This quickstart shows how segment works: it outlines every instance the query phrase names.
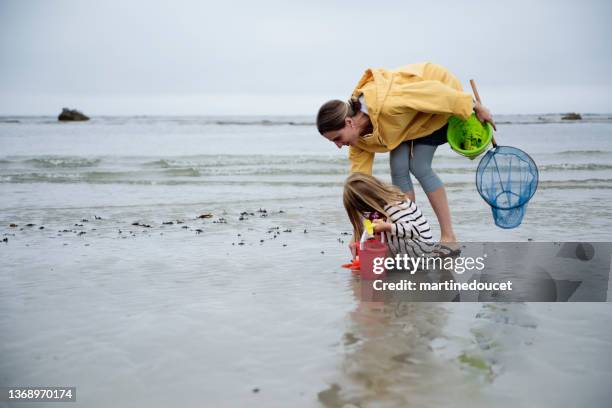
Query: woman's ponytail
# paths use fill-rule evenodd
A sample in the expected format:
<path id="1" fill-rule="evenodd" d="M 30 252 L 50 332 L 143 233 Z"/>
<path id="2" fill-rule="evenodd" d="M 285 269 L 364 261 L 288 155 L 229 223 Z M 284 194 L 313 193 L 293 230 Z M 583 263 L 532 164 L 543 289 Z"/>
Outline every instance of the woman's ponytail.
<path id="1" fill-rule="evenodd" d="M 356 115 L 361 109 L 361 102 L 360 102 L 358 97 L 354 96 L 350 96 L 352 97 L 348 100 L 349 111 L 349 115 L 348 116 L 352 117 Z"/>

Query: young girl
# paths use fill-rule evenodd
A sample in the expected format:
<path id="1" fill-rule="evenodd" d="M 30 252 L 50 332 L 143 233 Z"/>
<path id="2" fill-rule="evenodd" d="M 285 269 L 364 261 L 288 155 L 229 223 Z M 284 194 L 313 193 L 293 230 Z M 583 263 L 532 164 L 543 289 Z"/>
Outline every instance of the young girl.
<path id="1" fill-rule="evenodd" d="M 428 222 L 414 202 L 410 201 L 397 187 L 385 184 L 374 177 L 366 174 L 357 172 L 350 175 L 345 182 L 343 198 L 344 205 L 354 230 L 354 240 L 358 242 L 363 232 L 363 219 L 368 218 L 373 219 L 375 233 L 384 233 L 391 255 L 406 254 L 411 257 L 415 257 L 433 252 L 435 246 L 430 227 Z"/>

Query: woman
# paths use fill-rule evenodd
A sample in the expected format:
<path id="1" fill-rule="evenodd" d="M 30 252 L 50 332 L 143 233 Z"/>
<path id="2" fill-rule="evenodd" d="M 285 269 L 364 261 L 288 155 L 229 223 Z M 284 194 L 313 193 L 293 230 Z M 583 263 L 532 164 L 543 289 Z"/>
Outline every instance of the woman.
<path id="1" fill-rule="evenodd" d="M 438 220 L 441 231 L 440 243 L 455 243 L 456 239 L 452 224 L 450 211 L 443 183 L 431 168 L 432 159 L 438 145 L 446 143 L 447 120 L 454 114 L 466 120 L 474 111 L 481 121 L 490 123 L 495 127 L 489 110 L 473 100 L 470 94 L 464 92 L 458 79 L 443 67 L 430 63 L 419 63 L 391 70 L 383 69 L 368 69 L 358 83 L 348 103 L 337 100 L 327 101 L 320 109 L 317 116 L 318 132 L 341 148 L 349 145 L 349 159 L 351 163 L 351 173 L 360 172 L 371 175 L 375 152 L 390 152 L 391 181 L 404 192 L 411 201 L 416 201 L 410 173 L 416 177 L 427 195 Z M 452 254 L 456 250 L 447 246 L 440 247 Z"/>

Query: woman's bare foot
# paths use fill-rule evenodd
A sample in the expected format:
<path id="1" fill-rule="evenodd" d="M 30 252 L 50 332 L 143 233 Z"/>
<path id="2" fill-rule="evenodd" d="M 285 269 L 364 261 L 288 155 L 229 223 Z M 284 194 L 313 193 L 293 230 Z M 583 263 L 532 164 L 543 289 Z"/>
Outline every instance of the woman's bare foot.
<path id="1" fill-rule="evenodd" d="M 442 235 L 440 238 L 440 243 L 446 243 L 444 244 L 450 243 L 452 244 L 457 242 L 456 236 L 455 235 L 449 236 Z"/>
<path id="2" fill-rule="evenodd" d="M 439 242 L 441 243 L 436 244 L 433 251 L 437 256 L 442 258 L 451 257 L 456 257 L 460 255 L 462 251 L 458 244 L 454 243 L 450 244 L 451 243 L 443 243 Z"/>
<path id="3" fill-rule="evenodd" d="M 458 256 L 461 252 L 459 245 L 457 242 L 456 236 L 442 236 L 438 245 L 437 244 L 436 252 L 443 256 Z"/>

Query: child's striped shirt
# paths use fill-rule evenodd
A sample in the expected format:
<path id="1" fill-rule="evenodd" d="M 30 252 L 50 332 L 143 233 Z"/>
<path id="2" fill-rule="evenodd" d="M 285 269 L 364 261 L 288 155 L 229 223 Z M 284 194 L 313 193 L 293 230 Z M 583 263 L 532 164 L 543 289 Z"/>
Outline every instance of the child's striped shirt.
<path id="1" fill-rule="evenodd" d="M 431 229 L 429 223 L 415 203 L 410 200 L 406 200 L 399 203 L 385 206 L 384 208 L 388 215 L 387 222 L 392 224 L 391 232 L 385 232 L 385 236 L 390 251 L 393 256 L 397 254 L 406 254 L 411 257 L 418 257 L 423 254 L 430 254 L 434 249 L 435 243 L 433 240 Z"/>

